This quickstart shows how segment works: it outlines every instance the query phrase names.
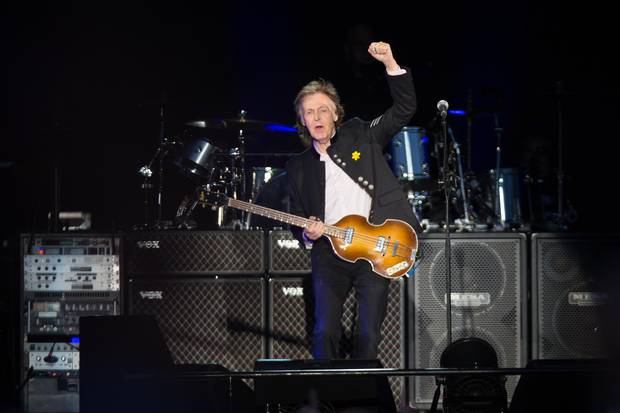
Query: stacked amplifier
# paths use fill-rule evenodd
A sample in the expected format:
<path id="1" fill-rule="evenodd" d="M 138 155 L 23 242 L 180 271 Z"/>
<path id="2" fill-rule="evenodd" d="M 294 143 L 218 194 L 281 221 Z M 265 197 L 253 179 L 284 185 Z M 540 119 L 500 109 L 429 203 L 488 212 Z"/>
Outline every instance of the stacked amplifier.
<path id="1" fill-rule="evenodd" d="M 23 343 L 21 378 L 24 383 L 24 408 L 28 412 L 51 411 L 79 411 L 79 319 L 84 316 L 117 315 L 121 313 L 121 288 L 118 239 L 104 235 L 27 234 L 22 236 L 21 242 L 23 265 L 20 301 L 23 314 L 20 330 Z"/>
<path id="2" fill-rule="evenodd" d="M 162 232 L 147 231 L 129 233 L 123 238 L 124 272 L 126 282 L 127 313 L 133 315 L 153 315 L 157 319 L 175 364 L 219 364 L 228 369 L 246 371 L 252 370 L 256 359 L 265 357 L 264 333 L 266 328 L 264 315 L 265 299 L 263 274 L 265 270 L 265 236 L 263 231 L 172 231 Z"/>
<path id="3" fill-rule="evenodd" d="M 268 296 L 268 318 L 269 332 L 267 352 L 270 358 L 312 359 L 310 343 L 314 322 L 311 276 L 311 264 L 309 251 L 303 249 L 289 231 L 271 231 L 269 235 L 268 248 L 269 263 Z M 405 368 L 405 362 L 405 283 L 403 278 L 391 282 L 388 297 L 388 309 L 381 331 L 382 339 L 378 351 L 378 357 L 385 368 Z M 351 354 L 358 314 L 355 291 L 351 291 L 344 304 L 340 350 L 341 358 L 348 358 Z M 400 377 L 390 377 L 389 382 L 397 405 L 405 399 L 404 379 Z"/>
<path id="4" fill-rule="evenodd" d="M 251 371 L 257 358 L 311 359 L 310 342 L 314 322 L 310 255 L 287 230 L 268 231 L 155 231 L 133 232 L 120 236 L 59 234 L 22 236 L 23 278 L 21 300 L 23 311 L 21 330 L 24 344 L 22 370 L 26 411 L 78 411 L 79 364 L 79 318 L 88 315 L 155 315 L 176 364 L 217 364 L 234 371 Z M 476 336 L 492 344 L 501 367 L 522 367 L 531 359 L 555 359 L 596 358 L 605 357 L 605 304 L 609 295 L 617 290 L 605 287 L 617 278 L 614 263 L 620 243 L 618 237 L 534 234 L 529 239 L 523 234 L 453 234 L 451 257 L 452 286 L 451 303 L 452 339 Z M 421 234 L 417 271 L 412 278 L 390 282 L 387 320 L 383 323 L 379 359 L 387 368 L 436 368 L 447 344 L 446 319 L 446 258 L 444 234 Z M 396 402 L 414 409 L 428 409 L 432 400 L 436 382 L 431 377 L 389 378 Z M 345 301 L 341 355 L 348 358 L 358 315 L 354 291 Z M 509 396 L 515 389 L 517 376 L 506 381 Z"/>

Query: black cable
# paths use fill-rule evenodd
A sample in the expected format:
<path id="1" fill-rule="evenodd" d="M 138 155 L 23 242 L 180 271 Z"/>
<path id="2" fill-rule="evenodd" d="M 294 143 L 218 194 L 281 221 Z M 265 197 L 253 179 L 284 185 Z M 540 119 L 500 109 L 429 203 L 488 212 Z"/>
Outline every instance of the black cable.
<path id="1" fill-rule="evenodd" d="M 18 386 L 17 391 L 17 397 L 19 400 L 22 391 L 25 386 L 28 382 L 28 381 L 34 377 L 34 367 L 32 366 L 31 365 L 27 372 L 26 377 L 22 383 Z"/>

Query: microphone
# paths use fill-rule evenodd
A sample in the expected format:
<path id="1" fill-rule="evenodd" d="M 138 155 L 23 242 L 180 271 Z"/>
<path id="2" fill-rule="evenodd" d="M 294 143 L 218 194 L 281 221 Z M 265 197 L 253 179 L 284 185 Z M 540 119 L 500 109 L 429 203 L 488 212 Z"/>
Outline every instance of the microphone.
<path id="1" fill-rule="evenodd" d="M 447 115 L 447 111 L 449 106 L 448 102 L 445 100 L 440 100 L 437 104 L 437 108 L 443 120 L 444 119 L 445 119 Z"/>

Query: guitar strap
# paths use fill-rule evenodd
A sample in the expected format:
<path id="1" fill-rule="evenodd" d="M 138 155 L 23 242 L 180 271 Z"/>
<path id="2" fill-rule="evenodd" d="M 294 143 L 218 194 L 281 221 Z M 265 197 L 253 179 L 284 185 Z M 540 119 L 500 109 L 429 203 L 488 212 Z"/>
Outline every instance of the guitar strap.
<path id="1" fill-rule="evenodd" d="M 371 143 L 371 147 L 372 167 L 372 177 L 375 188 L 371 197 L 371 211 L 374 211 L 376 200 L 376 195 L 378 192 L 379 186 L 378 188 L 378 183 L 376 177 L 376 167 L 375 150 L 375 146 L 376 142 L 373 140 Z"/>

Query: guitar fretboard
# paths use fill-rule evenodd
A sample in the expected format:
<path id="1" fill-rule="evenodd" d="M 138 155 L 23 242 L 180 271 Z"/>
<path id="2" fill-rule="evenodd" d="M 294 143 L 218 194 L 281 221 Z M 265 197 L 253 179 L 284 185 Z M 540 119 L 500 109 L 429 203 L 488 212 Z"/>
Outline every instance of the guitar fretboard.
<path id="1" fill-rule="evenodd" d="M 281 222 L 287 223 L 299 227 L 305 228 L 312 221 L 309 219 L 276 210 L 258 205 L 230 198 L 228 200 L 228 206 L 258 215 Z M 327 235 L 339 238 L 344 238 L 345 234 L 345 229 L 329 225 L 325 225 L 324 233 Z"/>

